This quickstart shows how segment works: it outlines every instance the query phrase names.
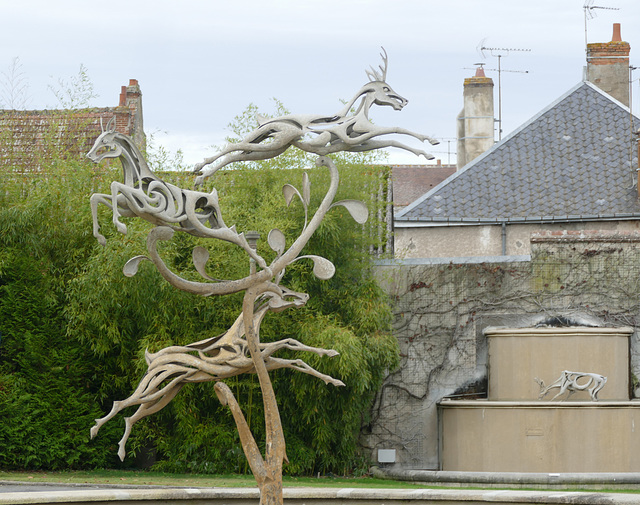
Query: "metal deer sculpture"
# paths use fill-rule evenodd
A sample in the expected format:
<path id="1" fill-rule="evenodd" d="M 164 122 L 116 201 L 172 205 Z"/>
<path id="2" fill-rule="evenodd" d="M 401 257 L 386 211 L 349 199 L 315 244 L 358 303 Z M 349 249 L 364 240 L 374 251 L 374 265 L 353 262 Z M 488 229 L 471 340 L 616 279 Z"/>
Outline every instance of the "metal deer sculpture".
<path id="1" fill-rule="evenodd" d="M 98 232 L 97 205 L 101 202 L 113 210 L 113 221 L 120 233 L 127 231 L 119 216 L 138 216 L 156 225 L 147 236 L 147 255 L 136 256 L 127 262 L 123 270 L 127 277 L 135 276 L 142 261 L 151 261 L 163 278 L 177 289 L 202 296 L 223 295 L 244 291 L 242 311 L 229 330 L 219 336 L 185 345 L 170 346 L 155 353 L 146 353 L 147 371 L 132 395 L 123 401 L 114 402 L 113 409 L 90 430 L 94 437 L 102 425 L 128 406 L 139 406 L 135 413 L 125 420 L 125 432 L 119 444 L 119 457 L 125 457 L 125 445 L 134 423 L 166 406 L 187 383 L 214 381 L 216 394 L 223 405 L 228 405 L 236 423 L 244 451 L 260 489 L 261 505 L 282 505 L 282 465 L 286 458 L 285 443 L 279 411 L 269 373 L 272 369 L 287 368 L 309 374 L 335 386 L 343 386 L 342 382 L 311 367 L 302 360 L 277 358 L 274 353 L 282 349 L 309 352 L 322 356 L 337 356 L 337 351 L 312 347 L 291 338 L 262 344 L 259 333 L 261 322 L 268 313 L 305 305 L 309 295 L 293 292 L 279 285 L 287 267 L 297 260 L 307 259 L 313 261 L 313 274 L 320 279 L 330 279 L 336 269 L 328 259 L 313 255 L 300 254 L 329 211 L 336 206 L 344 206 L 358 224 L 366 222 L 369 211 L 364 203 L 353 200 L 334 201 L 339 186 L 339 171 L 327 154 L 342 151 L 359 151 L 389 146 L 402 147 L 418 154 L 425 154 L 395 142 L 374 140 L 375 136 L 399 132 L 435 142 L 427 137 L 399 128 L 376 127 L 367 120 L 368 109 L 375 103 L 400 109 L 407 103 L 385 84 L 387 61 L 386 52 L 381 74 L 374 70 L 371 74 L 372 81 L 357 94 L 362 100 L 354 115 L 348 114 L 356 99 L 336 116 L 291 116 L 263 122 L 259 128 L 245 140 L 206 160 L 200 167 L 219 159 L 221 163 L 201 174 L 199 181 L 227 163 L 240 160 L 265 159 L 276 156 L 292 145 L 320 155 L 315 164 L 329 170 L 330 184 L 318 207 L 310 214 L 311 183 L 307 173 L 303 173 L 301 190 L 290 184 L 284 185 L 283 196 L 288 207 L 297 197 L 304 208 L 305 219 L 301 234 L 289 240 L 281 230 L 269 230 L 266 242 L 276 255 L 269 264 L 248 244 L 243 234 L 224 224 L 216 192 L 207 193 L 185 190 L 162 181 L 150 171 L 142 156 L 128 137 L 109 129 L 98 138 L 88 156 L 96 163 L 107 157 L 122 159 L 125 182 L 112 182 L 110 194 L 96 194 L 91 197 L 94 234 L 103 245 L 106 239 Z M 225 240 L 241 247 L 252 260 L 248 275 L 242 278 L 222 281 L 209 277 L 206 267 L 209 257 L 208 249 L 198 246 L 192 250 L 193 267 L 203 280 L 186 279 L 166 265 L 157 248 L 158 242 L 171 240 L 176 230 L 202 237 Z M 256 373 L 263 397 L 265 428 L 265 451 L 262 455 L 233 393 L 222 380 L 244 373 Z M 302 139 L 308 132 L 318 136 L 310 141 Z M 260 144 L 269 138 L 270 144 Z"/>
<path id="2" fill-rule="evenodd" d="M 409 101 L 396 93 L 386 82 L 388 59 L 383 47 L 383 65 L 379 66 L 379 71 L 372 68 L 366 73 L 370 79 L 340 111 L 331 115 L 289 115 L 271 119 L 258 117 L 259 127 L 238 143 L 229 144 L 224 149 L 195 166 L 193 171 L 202 173 L 196 180 L 196 185 L 201 184 L 204 179 L 228 164 L 234 162 L 270 159 L 281 154 L 291 146 L 322 156 L 342 151 L 360 152 L 389 147 L 394 147 L 406 150 L 429 159 L 434 159 L 432 155 L 394 140 L 373 140 L 378 136 L 392 134 L 408 135 L 422 141 L 428 140 L 434 146 L 440 142 L 425 135 L 402 128 L 377 126 L 369 120 L 369 110 L 373 105 L 388 106 L 400 111 Z M 214 166 L 204 169 L 204 167 L 217 161 Z M 311 135 L 309 140 L 304 137 Z"/>
<path id="3" fill-rule="evenodd" d="M 125 432 L 119 443 L 119 458 L 124 461 L 126 443 L 135 422 L 164 408 L 187 383 L 194 383 L 216 381 L 246 373 L 256 373 L 255 366 L 249 354 L 245 337 L 244 314 L 241 313 L 229 330 L 221 335 L 182 346 L 170 346 L 156 353 L 145 352 L 145 357 L 148 367 L 147 372 L 133 394 L 125 400 L 115 402 L 111 411 L 105 417 L 98 419 L 91 431 L 91 438 L 96 436 L 100 427 L 125 408 L 139 404 L 137 411 L 130 417 L 125 418 Z M 310 352 L 323 356 L 338 356 L 337 351 L 308 346 L 290 338 L 274 342 L 258 344 L 268 371 L 284 368 L 289 368 L 309 374 L 335 386 L 344 386 L 343 382 L 319 372 L 303 361 L 273 357 L 274 353 L 282 349 Z M 299 307 L 305 305 L 309 295 L 289 291 L 274 284 L 259 299 L 260 304 L 254 313 L 253 324 L 257 332 L 265 315 L 269 312 L 279 312 L 289 307 Z"/>
<path id="4" fill-rule="evenodd" d="M 115 131 L 113 118 L 107 125 L 106 129 L 96 140 L 87 157 L 97 164 L 105 158 L 120 158 L 123 170 L 124 182 L 112 181 L 111 186 L 111 194 L 93 194 L 90 199 L 93 223 L 93 233 L 101 245 L 106 245 L 106 239 L 100 232 L 98 217 L 98 204 L 103 204 L 112 209 L 114 225 L 119 232 L 126 234 L 127 230 L 126 225 L 120 221 L 120 216 L 129 217 L 138 216 L 156 225 L 164 225 L 196 236 L 216 238 L 231 242 L 241 247 L 264 267 L 264 263 L 249 246 L 243 234 L 235 232 L 235 227 L 228 228 L 224 223 L 219 206 L 217 193 L 215 189 L 208 193 L 183 189 L 163 181 L 150 170 L 142 154 L 130 137 Z"/>
<path id="5" fill-rule="evenodd" d="M 598 401 L 597 396 L 599 392 L 605 385 L 607 381 L 607 377 L 593 373 L 573 372 L 565 370 L 558 379 L 548 386 L 545 386 L 544 382 L 538 378 L 533 378 L 540 386 L 539 400 L 543 399 L 552 389 L 558 388 L 559 392 L 550 400 L 552 401 L 558 398 L 565 393 L 569 392 L 565 400 L 572 396 L 575 392 L 588 390 L 592 401 Z"/>

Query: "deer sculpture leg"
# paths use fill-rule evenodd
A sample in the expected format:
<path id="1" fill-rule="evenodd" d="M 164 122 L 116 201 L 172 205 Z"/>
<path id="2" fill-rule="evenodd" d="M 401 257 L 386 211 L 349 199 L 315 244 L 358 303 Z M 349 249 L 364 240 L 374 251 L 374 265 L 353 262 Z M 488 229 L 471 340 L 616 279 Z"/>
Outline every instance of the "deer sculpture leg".
<path id="1" fill-rule="evenodd" d="M 278 350 L 283 349 L 287 349 L 296 351 L 311 352 L 320 356 L 325 356 L 334 357 L 340 354 L 332 349 L 326 349 L 310 346 L 303 344 L 297 340 L 290 338 L 282 340 L 268 343 L 261 343 L 260 347 L 263 351 L 263 356 L 269 356 Z"/>
<path id="2" fill-rule="evenodd" d="M 124 460 L 126 453 L 125 447 L 133 425 L 139 420 L 147 416 L 157 412 L 164 408 L 178 393 L 184 385 L 184 382 L 180 381 L 175 383 L 167 392 L 167 388 L 162 388 L 163 395 L 156 402 L 142 403 L 133 415 L 125 418 L 125 430 L 123 436 L 118 444 L 119 448 L 118 455 L 121 461 Z"/>
<path id="3" fill-rule="evenodd" d="M 93 234 L 94 236 L 102 246 L 106 246 L 106 238 L 99 232 L 100 228 L 98 220 L 98 204 L 102 203 L 112 210 L 111 197 L 108 195 L 95 193 L 90 196 L 90 205 L 92 214 Z"/>
<path id="4" fill-rule="evenodd" d="M 389 147 L 394 147 L 406 150 L 418 156 L 422 155 L 429 160 L 434 159 L 433 155 L 422 150 L 408 146 L 396 140 L 369 140 L 355 146 L 343 145 L 341 141 L 328 147 L 330 149 L 330 153 L 342 151 L 355 152 L 360 152 Z"/>
<path id="5" fill-rule="evenodd" d="M 127 234 L 127 228 L 125 224 L 120 221 L 120 214 L 119 210 L 118 205 L 112 205 L 113 216 L 112 221 L 118 231 L 123 234 Z M 123 184 L 114 181 L 111 185 L 111 192 L 112 190 L 111 201 L 114 202 L 118 202 Z M 126 202 L 128 199 L 122 194 L 122 200 Z"/>
<path id="6" fill-rule="evenodd" d="M 115 401 L 111 411 L 105 416 L 96 420 L 96 425 L 90 429 L 91 439 L 96 436 L 100 428 L 104 424 L 124 409 L 131 406 L 157 402 L 159 398 L 160 400 L 178 384 L 198 371 L 184 367 L 181 369 L 182 374 L 173 378 L 166 386 L 161 389 L 158 388 L 162 383 L 173 376 L 177 373 L 176 367 L 169 369 L 165 368 L 147 372 L 134 392 L 129 398 L 121 401 Z"/>
<path id="7" fill-rule="evenodd" d="M 98 204 L 103 204 L 113 211 L 114 207 L 112 203 L 114 201 L 121 206 L 115 211 L 121 215 L 127 217 L 131 217 L 135 215 L 132 211 L 130 211 L 126 205 L 126 201 L 123 196 L 119 201 L 117 200 L 113 200 L 113 196 L 111 195 L 95 193 L 90 196 L 90 206 L 92 214 L 93 234 L 101 245 L 106 246 L 106 238 L 99 232 L 100 228 L 98 220 Z"/>
<path id="8" fill-rule="evenodd" d="M 328 375 L 323 374 L 307 364 L 307 363 L 300 359 L 291 360 L 282 358 L 268 357 L 265 361 L 268 370 L 272 370 L 284 368 L 287 368 L 311 375 L 322 380 L 326 384 L 331 384 L 335 386 L 346 386 L 343 382 Z"/>
<path id="9" fill-rule="evenodd" d="M 600 380 L 594 379 L 595 385 L 595 386 L 591 391 L 590 389 L 590 394 L 593 401 L 598 401 L 597 394 L 598 396 L 599 391 L 603 388 L 606 383 L 607 379 L 606 377 L 602 377 Z"/>
<path id="10" fill-rule="evenodd" d="M 568 389 L 568 384 L 563 384 L 560 388 L 559 392 L 551 399 L 551 402 L 555 400 L 568 391 L 569 392 L 566 398 L 565 398 L 561 401 L 564 401 L 570 397 L 575 393 L 575 389 Z"/>

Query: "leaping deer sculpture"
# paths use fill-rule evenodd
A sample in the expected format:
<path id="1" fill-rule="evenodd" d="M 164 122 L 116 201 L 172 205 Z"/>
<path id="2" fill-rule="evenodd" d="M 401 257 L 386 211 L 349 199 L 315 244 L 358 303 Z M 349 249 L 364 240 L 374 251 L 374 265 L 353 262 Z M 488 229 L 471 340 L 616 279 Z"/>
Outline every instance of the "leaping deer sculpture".
<path id="1" fill-rule="evenodd" d="M 395 140 L 373 140 L 378 136 L 392 134 L 409 135 L 421 141 L 427 140 L 433 145 L 440 143 L 436 139 L 398 127 L 385 127 L 374 125 L 369 119 L 369 110 L 372 105 L 389 106 L 396 110 L 401 110 L 409 101 L 396 93 L 386 82 L 388 63 L 388 56 L 383 47 L 382 59 L 384 64 L 379 66 L 379 71 L 372 68 L 366 73 L 370 79 L 343 108 L 338 113 L 331 115 L 288 115 L 271 119 L 258 116 L 259 127 L 238 143 L 228 144 L 224 149 L 195 166 L 194 173 L 202 172 L 196 179 L 196 185 L 200 185 L 204 179 L 230 163 L 241 161 L 251 161 L 269 159 L 280 155 L 292 145 L 302 150 L 322 156 L 341 151 L 360 152 L 389 147 L 400 148 L 432 160 L 433 155 L 406 145 Z M 214 166 L 204 169 L 204 167 L 217 161 Z M 305 139 L 309 134 L 313 138 Z M 355 106 L 355 112 L 351 112 Z"/>
<path id="2" fill-rule="evenodd" d="M 244 315 L 242 312 L 230 329 L 221 335 L 183 346 L 171 346 L 154 353 L 145 352 L 145 357 L 148 367 L 147 371 L 132 395 L 124 400 L 114 402 L 112 410 L 105 416 L 96 420 L 96 424 L 91 430 L 91 438 L 96 436 L 101 426 L 127 407 L 140 405 L 132 416 L 125 418 L 125 431 L 120 441 L 118 455 L 122 461 L 125 456 L 125 446 L 133 426 L 137 421 L 162 409 L 175 397 L 185 384 L 216 381 L 246 373 L 256 373 L 254 362 L 249 354 L 245 336 Z M 321 356 L 338 356 L 337 351 L 308 346 L 290 338 L 274 342 L 259 344 L 262 358 L 268 370 L 288 368 L 307 373 L 335 386 L 344 386 L 343 382 L 333 378 L 316 370 L 300 359 L 288 359 L 273 357 L 274 353 L 281 349 L 311 352 Z M 263 294 L 261 303 L 253 315 L 253 325 L 258 330 L 263 319 L 269 311 L 279 312 L 289 307 L 299 307 L 305 305 L 308 298 L 307 294 L 294 292 L 271 283 L 270 290 Z"/>
<path id="3" fill-rule="evenodd" d="M 559 392 L 550 401 L 555 400 L 566 392 L 568 392 L 567 399 L 576 392 L 588 390 L 592 401 L 598 401 L 597 395 L 607 382 L 607 377 L 593 373 L 573 372 L 565 370 L 558 379 L 548 386 L 545 386 L 543 381 L 536 377 L 534 380 L 539 384 L 540 388 L 539 400 L 543 399 L 553 388 L 558 388 Z M 581 385 L 581 380 L 585 381 Z"/>
<path id="4" fill-rule="evenodd" d="M 243 234 L 236 231 L 234 226 L 228 228 L 224 223 L 218 201 L 217 191 L 213 189 L 210 193 L 183 189 L 163 181 L 151 171 L 142 154 L 130 137 L 116 131 L 112 119 L 87 154 L 88 158 L 97 164 L 106 158 L 121 158 L 124 182 L 112 181 L 111 186 L 111 194 L 92 193 L 90 200 L 93 224 L 93 233 L 100 244 L 105 245 L 107 240 L 100 232 L 97 209 L 100 203 L 113 210 L 113 222 L 119 232 L 127 234 L 127 226 L 120 221 L 120 217 L 140 217 L 158 226 L 167 226 L 175 230 L 180 230 L 196 236 L 216 238 L 233 243 L 241 247 L 262 267 L 266 266 L 264 260 L 251 249 Z"/>

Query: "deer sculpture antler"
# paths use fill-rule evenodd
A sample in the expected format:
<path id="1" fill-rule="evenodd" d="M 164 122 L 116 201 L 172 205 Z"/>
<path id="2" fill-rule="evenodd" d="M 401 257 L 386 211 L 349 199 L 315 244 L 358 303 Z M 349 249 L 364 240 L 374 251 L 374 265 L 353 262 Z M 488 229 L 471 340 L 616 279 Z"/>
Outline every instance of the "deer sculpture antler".
<path id="1" fill-rule="evenodd" d="M 388 66 L 388 56 L 386 51 L 383 46 L 380 55 L 383 61 L 384 67 L 381 65 L 379 65 L 379 68 L 382 73 L 380 73 L 372 67 L 369 68 L 372 70 L 366 70 L 367 75 L 371 81 L 379 81 L 383 82 L 386 81 L 387 70 Z"/>

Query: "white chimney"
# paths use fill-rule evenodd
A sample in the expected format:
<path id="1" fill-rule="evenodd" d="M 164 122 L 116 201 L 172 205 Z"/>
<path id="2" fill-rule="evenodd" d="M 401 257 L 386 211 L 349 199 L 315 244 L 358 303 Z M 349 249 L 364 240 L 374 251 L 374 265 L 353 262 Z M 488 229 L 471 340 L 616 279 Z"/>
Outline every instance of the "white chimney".
<path id="1" fill-rule="evenodd" d="M 486 77 L 483 69 L 480 65 L 476 71 L 475 76 L 464 80 L 463 97 L 463 109 L 457 118 L 457 171 L 475 158 L 493 146 L 494 142 L 494 127 L 493 80 Z"/>

